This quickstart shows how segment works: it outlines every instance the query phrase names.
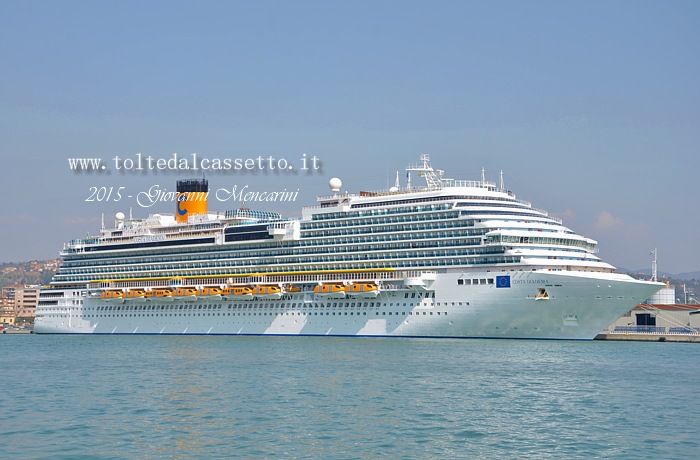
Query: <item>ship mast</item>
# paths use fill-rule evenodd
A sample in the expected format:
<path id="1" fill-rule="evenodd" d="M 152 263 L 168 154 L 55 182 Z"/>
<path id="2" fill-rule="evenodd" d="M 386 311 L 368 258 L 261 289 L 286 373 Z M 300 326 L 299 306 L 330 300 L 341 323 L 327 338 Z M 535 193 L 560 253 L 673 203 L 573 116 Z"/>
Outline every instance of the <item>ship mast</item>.
<path id="1" fill-rule="evenodd" d="M 428 154 L 421 154 L 420 159 L 420 164 L 416 165 L 411 165 L 406 168 L 406 172 L 414 171 L 418 172 L 418 176 L 425 178 L 429 190 L 434 190 L 442 188 L 440 176 L 444 173 L 438 169 L 437 173 L 430 164 L 430 159 Z"/>

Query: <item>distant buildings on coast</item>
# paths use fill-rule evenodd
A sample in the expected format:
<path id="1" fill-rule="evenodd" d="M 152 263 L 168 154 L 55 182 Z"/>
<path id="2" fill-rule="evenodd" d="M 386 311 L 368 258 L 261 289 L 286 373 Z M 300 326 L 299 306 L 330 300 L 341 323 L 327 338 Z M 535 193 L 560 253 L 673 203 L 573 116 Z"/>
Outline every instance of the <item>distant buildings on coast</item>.
<path id="1" fill-rule="evenodd" d="M 0 264 L 0 325 L 19 325 L 33 322 L 38 301 L 41 284 L 47 284 L 60 265 L 60 258 L 16 263 L 6 263 Z"/>
<path id="2" fill-rule="evenodd" d="M 0 292 L 0 322 L 9 325 L 16 325 L 24 323 L 32 323 L 34 319 L 40 291 L 41 285 L 33 285 L 13 284 L 2 288 Z"/>

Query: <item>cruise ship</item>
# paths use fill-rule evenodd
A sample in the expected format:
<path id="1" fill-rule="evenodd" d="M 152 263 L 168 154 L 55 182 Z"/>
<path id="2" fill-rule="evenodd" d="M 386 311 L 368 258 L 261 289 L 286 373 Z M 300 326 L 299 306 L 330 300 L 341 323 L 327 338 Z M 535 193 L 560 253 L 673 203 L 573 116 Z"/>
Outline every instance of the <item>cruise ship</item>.
<path id="1" fill-rule="evenodd" d="M 98 235 L 68 242 L 61 253 L 63 262 L 47 289 L 41 291 L 34 329 L 36 333 L 249 335 L 589 339 L 661 288 L 664 284 L 637 280 L 620 272 L 597 256 L 597 241 L 572 232 L 558 219 L 518 198 L 501 183 L 482 180 L 455 180 L 431 166 L 429 155 L 421 155 L 419 163 L 407 167 L 408 184 L 397 184 L 388 190 L 341 193 L 341 180 L 330 179 L 331 195 L 319 197 L 316 205 L 303 208 L 301 218 L 285 218 L 277 213 L 243 209 L 213 212 L 208 209 L 209 193 L 207 179 L 178 180 L 175 214 L 155 214 L 140 220 L 116 214 L 114 228 L 103 228 Z M 410 186 L 411 175 L 422 184 Z"/>

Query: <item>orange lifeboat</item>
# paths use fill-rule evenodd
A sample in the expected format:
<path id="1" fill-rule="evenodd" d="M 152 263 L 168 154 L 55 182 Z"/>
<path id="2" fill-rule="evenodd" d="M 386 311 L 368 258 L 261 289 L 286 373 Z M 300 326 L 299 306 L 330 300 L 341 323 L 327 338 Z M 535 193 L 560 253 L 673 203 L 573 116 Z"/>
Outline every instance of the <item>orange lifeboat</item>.
<path id="1" fill-rule="evenodd" d="M 123 291 L 119 290 L 106 290 L 108 291 L 103 291 L 100 296 L 101 299 L 109 301 L 120 300 L 124 301 L 123 300 L 125 294 Z"/>
<path id="2" fill-rule="evenodd" d="M 376 297 L 379 293 L 379 288 L 377 284 L 373 283 L 359 283 L 355 284 L 351 284 L 345 287 L 345 291 L 349 296 L 362 297 L 367 298 Z"/>
<path id="3" fill-rule="evenodd" d="M 282 288 L 277 285 L 259 285 L 254 287 L 252 294 L 256 297 L 263 299 L 268 299 L 279 298 L 282 296 L 283 292 Z"/>
<path id="4" fill-rule="evenodd" d="M 146 300 L 147 292 L 143 290 L 139 289 L 135 289 L 137 290 L 129 290 L 127 291 L 125 297 L 124 295 L 125 300 L 134 301 L 138 301 L 145 302 Z"/>
<path id="5" fill-rule="evenodd" d="M 211 299 L 221 299 L 223 294 L 223 289 L 216 287 L 204 287 L 198 291 L 198 295 L 200 298 Z"/>
<path id="6" fill-rule="evenodd" d="M 197 289 L 191 288 L 177 288 L 174 295 L 178 297 L 188 297 L 195 300 L 198 292 Z"/>
<path id="7" fill-rule="evenodd" d="M 230 299 L 249 299 L 253 297 L 253 288 L 246 286 L 235 286 L 222 289 L 222 294 L 225 298 Z"/>
<path id="8" fill-rule="evenodd" d="M 152 291 L 152 296 L 151 296 L 154 300 L 165 301 L 172 301 L 173 297 L 174 291 L 167 289 L 156 289 Z"/>
<path id="9" fill-rule="evenodd" d="M 343 298 L 346 294 L 344 285 L 339 283 L 331 283 L 329 284 L 320 284 L 314 287 L 314 293 L 320 296 Z"/>

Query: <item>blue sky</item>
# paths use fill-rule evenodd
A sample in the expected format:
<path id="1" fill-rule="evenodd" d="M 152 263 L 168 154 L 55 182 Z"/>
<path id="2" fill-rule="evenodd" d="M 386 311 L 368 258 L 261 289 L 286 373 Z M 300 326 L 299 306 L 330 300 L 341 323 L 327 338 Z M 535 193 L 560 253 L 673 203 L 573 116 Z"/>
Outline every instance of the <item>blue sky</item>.
<path id="1" fill-rule="evenodd" d="M 391 1 L 65 2 L 0 1 L 0 183 L 0 262 L 55 257 L 65 241 L 98 231 L 102 212 L 110 223 L 115 212 L 132 210 L 135 217 L 174 210 L 170 202 L 145 209 L 132 200 L 106 203 L 85 202 L 91 187 L 124 187 L 131 195 L 155 185 L 172 190 L 177 179 L 192 177 L 188 173 L 77 174 L 68 170 L 69 157 L 132 157 L 137 153 L 163 158 L 194 153 L 210 158 L 271 156 L 298 159 L 303 153 L 321 158 L 322 167 L 316 174 L 210 173 L 211 188 L 249 185 L 250 190 L 300 189 L 296 204 L 268 203 L 260 207 L 293 216 L 327 190 L 328 178 L 340 176 L 347 191 L 381 189 L 421 153 L 430 153 L 434 165 L 454 178 L 479 179 L 482 166 L 494 182 L 502 168 L 507 186 L 520 197 L 562 218 L 569 228 L 599 241 L 600 256 L 614 265 L 632 269 L 651 267 L 650 250 L 659 247 L 659 269 L 673 273 L 700 270 L 698 185 L 700 132 L 700 3 L 691 1 L 538 1 L 452 2 Z M 212 203 L 219 210 L 237 206 Z"/>

